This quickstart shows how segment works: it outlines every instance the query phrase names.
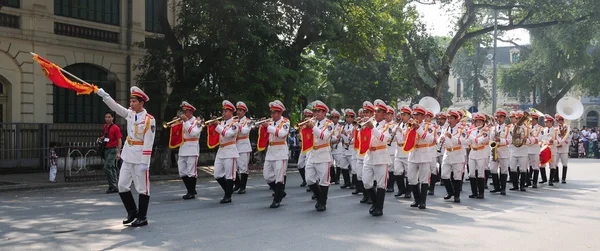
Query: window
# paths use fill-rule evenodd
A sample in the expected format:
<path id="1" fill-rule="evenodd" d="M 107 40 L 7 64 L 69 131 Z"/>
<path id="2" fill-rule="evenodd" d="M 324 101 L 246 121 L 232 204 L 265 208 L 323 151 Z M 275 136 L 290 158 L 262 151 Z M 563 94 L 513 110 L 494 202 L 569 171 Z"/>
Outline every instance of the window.
<path id="1" fill-rule="evenodd" d="M 0 85 L 0 95 L 3 94 L 4 94 L 3 88 L 3 84 L 1 82 Z"/>
<path id="2" fill-rule="evenodd" d="M 0 0 L 0 5 L 8 7 L 16 8 L 20 8 L 20 0 L 6 0 L 2 1 Z"/>
<path id="3" fill-rule="evenodd" d="M 598 113 L 595 111 L 591 111 L 587 113 L 586 118 L 586 125 L 587 127 L 594 128 L 598 126 L 598 122 L 599 118 Z"/>
<path id="4" fill-rule="evenodd" d="M 3 114 L 4 116 L 3 111 L 3 104 L 0 104 L 0 123 L 3 123 L 4 122 L 3 117 L 4 119 Z"/>
<path id="5" fill-rule="evenodd" d="M 511 63 L 517 63 L 519 62 L 519 58 L 520 54 L 519 52 L 515 52 L 511 53 Z"/>
<path id="6" fill-rule="evenodd" d="M 53 94 L 54 105 L 53 109 L 54 115 L 54 123 L 87 123 L 100 124 L 104 123 L 104 112 L 108 111 L 109 109 L 100 98 L 88 95 L 76 95 L 73 91 L 54 86 L 54 96 Z M 96 84 L 100 88 L 102 88 L 113 97 L 115 97 L 115 82 L 107 80 L 107 72 L 91 64 L 75 64 L 64 68 L 69 72 L 90 83 Z"/>
<path id="7" fill-rule="evenodd" d="M 54 0 L 55 6 L 55 15 L 69 17 L 112 25 L 120 25 L 120 8 L 121 0 Z"/>
<path id="8" fill-rule="evenodd" d="M 162 33 L 162 29 L 159 20 L 159 15 L 165 0 L 145 0 L 145 28 L 146 26 L 145 30 L 149 32 Z"/>
<path id="9" fill-rule="evenodd" d="M 456 90 L 457 98 L 461 98 L 462 96 L 462 90 L 463 92 L 462 86 L 461 79 L 457 79 L 457 85 Z"/>

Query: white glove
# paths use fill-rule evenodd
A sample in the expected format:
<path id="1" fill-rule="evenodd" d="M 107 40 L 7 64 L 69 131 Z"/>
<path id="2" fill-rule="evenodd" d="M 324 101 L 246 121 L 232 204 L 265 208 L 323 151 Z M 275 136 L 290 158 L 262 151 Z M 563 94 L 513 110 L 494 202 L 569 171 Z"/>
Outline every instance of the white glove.
<path id="1" fill-rule="evenodd" d="M 149 165 L 147 164 L 141 164 L 139 165 L 140 171 L 147 171 L 149 169 Z"/>
<path id="2" fill-rule="evenodd" d="M 104 98 L 111 96 L 107 93 L 101 88 L 99 88 L 97 94 L 99 96 L 103 98 Z"/>

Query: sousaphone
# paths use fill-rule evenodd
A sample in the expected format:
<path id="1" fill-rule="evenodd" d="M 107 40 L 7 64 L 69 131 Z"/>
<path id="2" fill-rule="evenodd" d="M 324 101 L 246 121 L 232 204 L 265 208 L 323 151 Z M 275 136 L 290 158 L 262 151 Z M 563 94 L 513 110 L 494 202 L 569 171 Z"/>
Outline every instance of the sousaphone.
<path id="1" fill-rule="evenodd" d="M 436 99 L 432 97 L 426 96 L 427 97 L 423 97 L 419 102 L 419 105 L 421 105 L 427 109 L 430 109 L 433 113 L 434 116 L 440 112 L 441 111 L 441 107 L 439 103 Z"/>

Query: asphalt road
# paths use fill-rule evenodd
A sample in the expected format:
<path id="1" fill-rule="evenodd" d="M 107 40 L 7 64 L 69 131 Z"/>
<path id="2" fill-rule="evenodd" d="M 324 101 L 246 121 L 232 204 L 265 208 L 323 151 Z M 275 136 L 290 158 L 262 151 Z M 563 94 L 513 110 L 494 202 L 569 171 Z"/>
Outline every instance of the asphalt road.
<path id="1" fill-rule="evenodd" d="M 436 186 L 436 196 L 429 196 L 426 210 L 409 208 L 410 200 L 396 198 L 387 193 L 383 217 L 371 217 L 368 212 L 369 206 L 357 202 L 361 199 L 336 186 L 331 188 L 326 212 L 316 212 L 309 193 L 299 186 L 300 178 L 297 173 L 289 173 L 287 194 L 280 209 L 270 209 L 271 192 L 258 175 L 249 181 L 248 194 L 234 195 L 233 203 L 224 205 L 218 203 L 222 196 L 222 191 L 215 182 L 199 182 L 198 191 L 200 196 L 190 201 L 181 200 L 184 190 L 182 182 L 169 182 L 155 183 L 151 188 L 151 200 L 149 212 L 150 225 L 142 228 L 125 227 L 119 223 L 126 214 L 117 194 L 103 194 L 104 187 L 80 188 L 68 188 L 0 193 L 0 250 L 399 250 L 558 250 L 600 250 L 600 171 L 597 160 L 575 160 L 570 165 L 568 183 L 550 187 L 543 185 L 536 189 L 529 188 L 527 192 L 509 192 L 507 196 L 487 194 L 484 200 L 468 199 L 469 187 L 465 183 L 461 204 L 443 201 L 443 187 Z"/>

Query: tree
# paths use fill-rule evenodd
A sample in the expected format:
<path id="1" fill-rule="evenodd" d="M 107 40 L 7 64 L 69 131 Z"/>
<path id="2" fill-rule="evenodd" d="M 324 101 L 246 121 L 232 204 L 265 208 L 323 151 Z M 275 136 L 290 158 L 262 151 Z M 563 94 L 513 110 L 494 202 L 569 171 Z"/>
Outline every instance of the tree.
<path id="1" fill-rule="evenodd" d="M 490 100 L 489 92 L 481 86 L 481 83 L 488 83 L 488 78 L 485 73 L 485 62 L 488 61 L 487 57 L 487 50 L 480 47 L 478 47 L 471 51 L 464 48 L 457 54 L 456 58 L 453 62 L 452 66 L 454 70 L 453 73 L 456 77 L 460 78 L 464 86 L 464 96 L 472 101 L 474 106 L 479 107 L 480 103 L 484 103 Z"/>
<path id="2" fill-rule="evenodd" d="M 600 25 L 597 21 L 587 20 L 576 24 L 565 24 L 531 31 L 532 39 L 530 54 L 525 57 L 518 63 L 500 72 L 500 87 L 507 92 L 519 93 L 518 98 L 520 102 L 536 104 L 544 113 L 555 114 L 555 104 L 570 91 L 577 90 L 590 95 L 600 95 L 600 87 L 597 83 L 600 73 L 600 52 L 594 43 L 600 38 Z"/>
<path id="3" fill-rule="evenodd" d="M 411 76 L 411 83 L 423 93 L 441 100 L 443 96 L 443 88 L 447 83 L 452 63 L 460 49 L 466 46 L 471 46 L 478 43 L 482 36 L 494 30 L 494 25 L 490 24 L 494 12 L 497 12 L 501 21 L 497 27 L 500 32 L 522 28 L 529 29 L 548 27 L 564 23 L 577 23 L 589 20 L 598 20 L 599 7 L 597 3 L 593 1 L 532 0 L 524 0 L 520 1 L 508 0 L 439 0 L 440 5 L 445 8 L 460 7 L 460 15 L 456 22 L 455 33 L 448 43 L 444 48 L 435 45 L 422 24 L 415 25 L 413 30 L 406 38 L 407 43 L 403 44 L 403 57 L 407 58 L 406 65 L 414 70 Z M 414 0 L 418 4 L 437 4 L 436 0 L 423 1 Z M 425 68 L 424 73 L 417 74 L 417 65 L 421 65 Z M 424 79 L 430 79 L 436 84 L 430 85 Z"/>

